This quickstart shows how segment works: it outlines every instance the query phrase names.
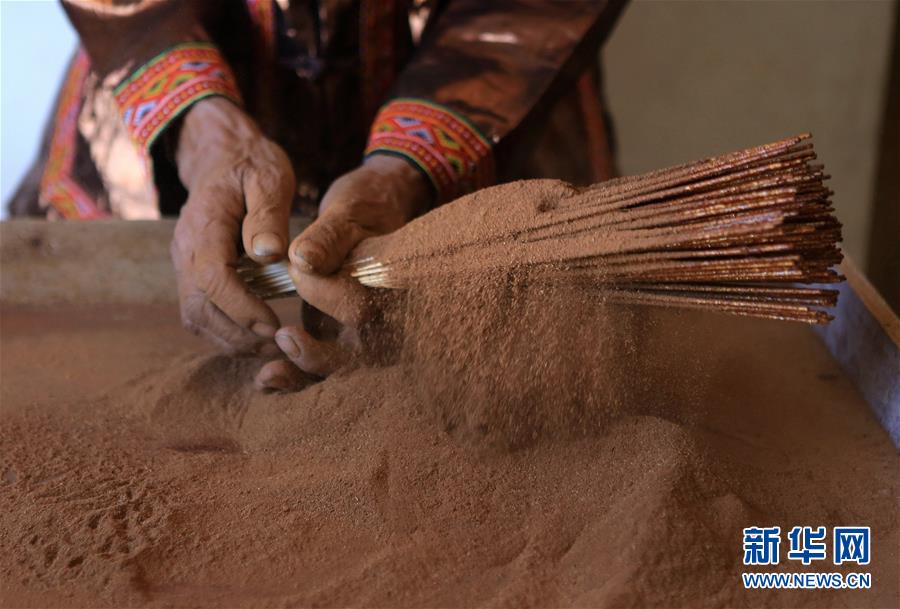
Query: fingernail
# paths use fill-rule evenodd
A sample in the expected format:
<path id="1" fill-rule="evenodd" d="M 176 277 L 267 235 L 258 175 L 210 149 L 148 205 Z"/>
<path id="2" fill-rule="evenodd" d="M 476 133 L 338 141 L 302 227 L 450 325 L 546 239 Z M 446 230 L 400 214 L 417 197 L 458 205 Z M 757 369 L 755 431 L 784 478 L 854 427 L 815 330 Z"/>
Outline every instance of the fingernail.
<path id="1" fill-rule="evenodd" d="M 294 340 L 287 334 L 276 334 L 275 339 L 276 343 L 281 350 L 289 357 L 296 358 L 300 356 L 300 351 L 298 346 Z"/>
<path id="2" fill-rule="evenodd" d="M 273 376 L 265 381 L 263 388 L 269 391 L 287 391 L 291 386 L 290 380 L 282 376 Z"/>
<path id="3" fill-rule="evenodd" d="M 282 242 L 280 237 L 274 233 L 270 232 L 264 232 L 254 236 L 252 240 L 252 245 L 255 255 L 264 257 L 276 255 L 282 252 Z"/>
<path id="4" fill-rule="evenodd" d="M 306 258 L 300 246 L 299 246 L 294 249 L 294 253 L 295 263 L 299 268 L 303 272 L 311 273 L 315 270 Z"/>
<path id="5" fill-rule="evenodd" d="M 276 332 L 276 328 L 268 324 L 261 322 L 255 322 L 251 327 L 251 331 L 256 334 L 263 337 L 268 338 L 272 338 Z"/>

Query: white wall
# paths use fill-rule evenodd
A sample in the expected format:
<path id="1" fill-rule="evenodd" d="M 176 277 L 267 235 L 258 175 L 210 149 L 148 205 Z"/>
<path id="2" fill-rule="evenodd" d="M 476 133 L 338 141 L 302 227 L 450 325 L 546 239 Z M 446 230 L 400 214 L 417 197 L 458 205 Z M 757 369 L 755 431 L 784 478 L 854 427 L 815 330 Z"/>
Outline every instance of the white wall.
<path id="1" fill-rule="evenodd" d="M 75 34 L 68 22 L 59 3 L 52 0 L 0 0 L 0 164 L 2 171 L 0 178 L 0 218 L 5 214 L 6 202 L 37 153 L 39 139 L 48 116 L 65 68 L 76 44 Z"/>

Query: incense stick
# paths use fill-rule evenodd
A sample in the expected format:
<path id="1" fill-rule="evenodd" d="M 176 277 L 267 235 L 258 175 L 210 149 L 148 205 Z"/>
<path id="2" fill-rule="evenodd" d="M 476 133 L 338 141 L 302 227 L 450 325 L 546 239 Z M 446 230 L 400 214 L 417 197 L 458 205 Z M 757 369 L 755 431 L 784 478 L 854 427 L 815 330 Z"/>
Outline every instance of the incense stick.
<path id="1" fill-rule="evenodd" d="M 773 143 L 641 175 L 619 178 L 585 188 L 540 213 L 517 214 L 513 209 L 503 221 L 477 231 L 451 225 L 434 245 L 412 238 L 420 225 L 414 222 L 391 235 L 364 241 L 353 253 L 344 270 L 364 285 L 375 288 L 411 289 L 450 274 L 525 270 L 546 281 L 565 281 L 600 290 L 609 302 L 714 310 L 732 314 L 824 324 L 831 318 L 822 308 L 835 306 L 837 291 L 789 284 L 834 283 L 843 279 L 832 269 L 840 260 L 840 224 L 834 216 L 823 166 L 812 162 L 817 158 L 807 133 Z M 262 266 L 243 266 L 238 271 L 252 292 L 266 299 L 294 293 L 285 262 Z M 464 199 L 447 205 L 467 205 Z"/>

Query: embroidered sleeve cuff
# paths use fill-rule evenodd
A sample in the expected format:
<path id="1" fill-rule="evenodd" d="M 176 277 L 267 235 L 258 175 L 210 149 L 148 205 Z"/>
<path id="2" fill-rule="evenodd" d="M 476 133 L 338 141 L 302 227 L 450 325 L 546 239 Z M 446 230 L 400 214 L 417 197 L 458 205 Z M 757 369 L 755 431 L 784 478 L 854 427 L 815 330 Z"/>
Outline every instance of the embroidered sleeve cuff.
<path id="1" fill-rule="evenodd" d="M 445 202 L 472 191 L 494 183 L 494 166 L 492 150 L 488 140 L 475 129 L 469 122 L 446 107 L 422 99 L 400 98 L 391 101 L 381 108 L 372 126 L 365 155 L 384 153 L 403 157 L 419 168 L 428 178 L 434 187 L 439 202 Z"/>
<path id="2" fill-rule="evenodd" d="M 237 83 L 226 61 L 212 44 L 203 42 L 193 42 L 177 45 L 163 52 L 136 71 L 116 88 L 115 96 L 123 121 L 135 141 L 142 149 L 147 150 L 170 123 L 194 103 L 204 98 L 219 95 L 241 104 L 241 98 Z"/>

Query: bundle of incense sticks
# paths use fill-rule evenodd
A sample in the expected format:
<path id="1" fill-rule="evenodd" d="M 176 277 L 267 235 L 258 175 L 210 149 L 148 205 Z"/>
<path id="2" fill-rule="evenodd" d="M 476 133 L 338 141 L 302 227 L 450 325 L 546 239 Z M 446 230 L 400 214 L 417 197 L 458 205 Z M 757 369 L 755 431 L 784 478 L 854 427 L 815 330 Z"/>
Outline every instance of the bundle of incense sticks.
<path id="1" fill-rule="evenodd" d="M 822 308 L 836 305 L 837 291 L 799 285 L 841 282 L 833 267 L 840 262 L 840 225 L 834 216 L 822 166 L 811 163 L 816 157 L 808 133 L 758 147 L 640 175 L 615 179 L 576 191 L 535 212 L 533 200 L 527 212 L 515 202 L 475 214 L 478 193 L 446 205 L 390 235 L 363 241 L 352 254 L 345 270 L 367 287 L 408 289 L 441 276 L 527 269 L 532 280 L 573 283 L 602 290 L 604 301 L 714 310 L 735 314 L 824 324 L 832 318 Z M 265 298 L 292 292 L 285 264 L 241 270 L 252 290 Z"/>

